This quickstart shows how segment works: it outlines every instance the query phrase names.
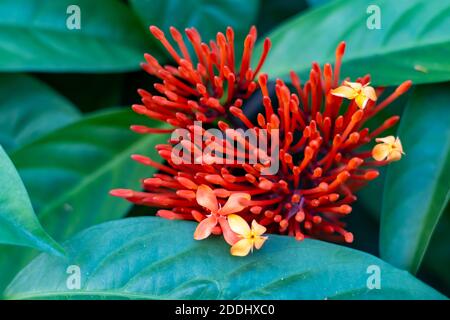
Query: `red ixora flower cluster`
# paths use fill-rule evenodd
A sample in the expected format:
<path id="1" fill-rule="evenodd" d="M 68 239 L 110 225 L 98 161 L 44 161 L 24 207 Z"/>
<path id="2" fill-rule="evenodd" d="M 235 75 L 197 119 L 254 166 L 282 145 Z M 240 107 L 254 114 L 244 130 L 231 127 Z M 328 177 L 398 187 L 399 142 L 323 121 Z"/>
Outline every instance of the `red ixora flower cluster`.
<path id="1" fill-rule="evenodd" d="M 291 86 L 279 79 L 275 81 L 275 96 L 269 95 L 267 74 L 257 75 L 270 48 L 270 40 L 265 40 L 263 53 L 255 71 L 250 69 L 250 58 L 256 38 L 256 28 L 252 28 L 244 43 L 243 57 L 239 69 L 235 68 L 235 61 L 232 29 L 228 28 L 226 34 L 218 33 L 216 42 L 202 43 L 198 31 L 187 29 L 186 34 L 196 54 L 197 67 L 193 62 L 179 32 L 171 27 L 172 37 L 178 45 L 182 56 L 173 48 L 158 28 L 150 27 L 151 32 L 163 44 L 179 67 L 161 66 L 148 54 L 143 69 L 163 80 L 154 87 L 161 95 L 153 95 L 140 89 L 143 105 L 132 106 L 136 112 L 187 130 L 194 136 L 195 132 L 209 133 L 193 122 L 197 120 L 209 123 L 218 118 L 217 128 L 222 131 L 233 130 L 230 120 L 236 116 L 248 129 L 264 130 L 269 137 L 276 131 L 278 144 L 276 149 L 262 150 L 238 135 L 238 142 L 244 158 L 252 154 L 263 153 L 271 160 L 264 163 L 225 164 L 212 161 L 174 163 L 172 155 L 176 139 L 155 147 L 167 164 L 161 164 L 145 156 L 133 155 L 133 159 L 143 164 L 157 168 L 159 172 L 142 181 L 143 191 L 120 189 L 111 190 L 111 194 L 140 205 L 160 207 L 157 215 L 169 219 L 193 220 L 199 222 L 194 237 L 200 240 L 212 235 L 222 235 L 231 246 L 233 255 L 245 255 L 255 247 L 260 249 L 266 238 L 261 236 L 264 232 L 290 235 L 299 240 L 310 237 L 333 241 L 353 242 L 353 234 L 346 230 L 342 219 L 352 211 L 351 204 L 357 199 L 354 192 L 379 175 L 377 167 L 399 159 L 403 153 L 400 140 L 393 137 L 377 138 L 379 144 L 371 151 L 362 148 L 400 120 L 398 116 L 390 117 L 379 127 L 372 130 L 364 126 L 367 121 L 409 89 L 411 82 L 406 81 L 380 103 L 377 98 L 385 89 L 369 87 L 370 76 L 365 76 L 353 82 L 339 80 L 341 63 L 346 43 L 338 44 L 334 67 L 327 63 L 321 68 L 317 63 L 313 63 L 309 79 L 303 84 L 294 72 L 290 73 Z M 262 95 L 261 111 L 255 120 L 249 119 L 243 109 L 243 103 L 252 93 Z M 228 146 L 228 141 L 215 138 L 197 143 L 188 139 L 181 142 L 188 150 L 204 149 L 213 145 Z M 174 129 L 155 129 L 133 125 L 132 129 L 139 133 L 170 132 Z M 279 171 L 268 175 L 262 173 L 275 159 L 279 162 Z"/>

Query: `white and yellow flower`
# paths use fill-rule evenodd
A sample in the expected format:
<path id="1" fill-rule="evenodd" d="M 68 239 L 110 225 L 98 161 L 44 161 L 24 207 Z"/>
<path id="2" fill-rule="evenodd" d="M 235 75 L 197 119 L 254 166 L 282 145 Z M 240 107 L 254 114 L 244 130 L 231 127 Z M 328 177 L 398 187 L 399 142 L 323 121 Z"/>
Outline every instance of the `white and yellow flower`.
<path id="1" fill-rule="evenodd" d="M 331 94 L 339 97 L 343 97 L 347 99 L 354 100 L 360 109 L 364 109 L 366 106 L 369 100 L 376 101 L 377 97 L 374 87 L 369 86 L 369 83 L 363 85 L 357 82 L 351 82 L 345 81 L 343 86 L 331 90 Z"/>
<path id="2" fill-rule="evenodd" d="M 372 149 L 372 157 L 377 161 L 382 161 L 386 160 L 390 162 L 400 160 L 403 154 L 405 154 L 400 140 L 398 137 L 396 138 L 393 136 L 388 136 L 383 138 L 377 138 L 375 142 L 380 142 Z"/>
<path id="3" fill-rule="evenodd" d="M 228 215 L 228 222 L 230 227 L 232 231 L 236 233 L 240 239 L 231 247 L 230 251 L 232 255 L 237 256 L 246 256 L 251 251 L 253 251 L 253 248 L 260 249 L 268 237 L 262 235 L 266 232 L 266 228 L 254 220 L 252 221 L 251 228 L 248 224 L 243 218 L 234 214 Z"/>

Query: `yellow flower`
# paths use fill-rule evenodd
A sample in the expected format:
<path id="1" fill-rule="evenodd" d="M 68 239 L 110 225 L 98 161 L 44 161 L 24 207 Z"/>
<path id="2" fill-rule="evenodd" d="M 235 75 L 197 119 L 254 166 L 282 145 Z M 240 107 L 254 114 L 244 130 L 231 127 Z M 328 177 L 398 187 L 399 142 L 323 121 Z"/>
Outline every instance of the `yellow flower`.
<path id="1" fill-rule="evenodd" d="M 375 160 L 380 161 L 386 160 L 389 161 L 399 161 L 404 153 L 400 139 L 393 136 L 388 136 L 383 138 L 377 138 L 375 142 L 380 142 L 372 149 L 372 156 Z"/>
<path id="2" fill-rule="evenodd" d="M 337 96 L 346 98 L 351 100 L 355 100 L 356 103 L 360 109 L 364 109 L 366 107 L 368 100 L 376 101 L 377 99 L 376 93 L 373 87 L 369 86 L 369 83 L 363 85 L 357 82 L 351 82 L 345 81 L 343 86 L 341 86 L 335 89 L 331 90 L 331 94 Z"/>
<path id="3" fill-rule="evenodd" d="M 232 255 L 237 256 L 246 256 L 251 251 L 253 251 L 253 248 L 260 249 L 268 237 L 261 235 L 267 231 L 265 227 L 259 224 L 254 220 L 252 221 L 251 228 L 243 218 L 234 214 L 228 215 L 228 222 L 232 231 L 239 235 L 240 239 L 232 246 L 230 251 Z"/>

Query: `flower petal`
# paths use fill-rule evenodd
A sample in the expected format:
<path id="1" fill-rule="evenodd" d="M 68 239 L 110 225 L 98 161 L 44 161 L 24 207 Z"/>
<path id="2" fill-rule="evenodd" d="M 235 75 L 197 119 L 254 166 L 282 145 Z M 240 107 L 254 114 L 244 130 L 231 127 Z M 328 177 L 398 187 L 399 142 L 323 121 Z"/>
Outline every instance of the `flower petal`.
<path id="1" fill-rule="evenodd" d="M 252 240 L 248 239 L 242 239 L 233 245 L 230 250 L 231 254 L 235 256 L 247 256 L 253 246 Z"/>
<path id="2" fill-rule="evenodd" d="M 359 94 L 355 99 L 355 103 L 357 104 L 360 109 L 364 109 L 366 107 L 367 103 L 369 100 L 370 99 L 363 94 Z"/>
<path id="3" fill-rule="evenodd" d="M 331 94 L 335 96 L 342 97 L 349 99 L 353 99 L 357 96 L 357 92 L 353 89 L 349 87 L 345 86 L 341 86 L 332 90 L 331 89 Z"/>
<path id="4" fill-rule="evenodd" d="M 228 222 L 226 218 L 224 217 L 220 218 L 219 219 L 219 223 L 225 240 L 229 245 L 233 245 L 241 239 L 237 234 L 232 231 Z"/>
<path id="5" fill-rule="evenodd" d="M 389 155 L 391 151 L 391 146 L 385 143 L 382 143 L 375 146 L 372 151 L 372 157 L 377 161 L 382 161 L 386 159 Z"/>
<path id="6" fill-rule="evenodd" d="M 344 81 L 344 84 L 349 87 L 355 90 L 356 91 L 360 91 L 363 86 L 362 84 L 358 82 L 354 82 Z"/>
<path id="7" fill-rule="evenodd" d="M 256 220 L 253 220 L 252 223 L 251 227 L 253 232 L 256 236 L 259 236 L 265 233 L 267 229 L 263 226 L 259 224 Z"/>
<path id="8" fill-rule="evenodd" d="M 196 195 L 196 199 L 198 203 L 199 204 L 204 207 L 211 211 L 213 213 L 217 213 L 218 209 L 218 204 L 217 199 L 212 189 L 206 185 L 200 185 L 197 190 Z"/>
<path id="9" fill-rule="evenodd" d="M 232 193 L 223 207 L 219 209 L 218 213 L 222 215 L 226 215 L 234 213 L 241 211 L 248 206 L 245 202 L 251 200 L 251 196 L 249 194 L 245 193 Z"/>
<path id="10" fill-rule="evenodd" d="M 201 221 L 198 225 L 194 233 L 194 239 L 197 240 L 201 240 L 207 238 L 211 233 L 213 229 L 217 224 L 217 219 L 215 216 L 211 216 Z"/>
<path id="11" fill-rule="evenodd" d="M 260 249 L 264 243 L 266 241 L 268 237 L 264 236 L 265 237 L 255 237 L 254 241 L 254 245 L 256 249 Z"/>
<path id="12" fill-rule="evenodd" d="M 392 161 L 391 162 L 400 160 L 402 156 L 402 153 L 401 152 L 397 150 L 393 150 L 389 155 L 387 158 L 388 161 Z"/>
<path id="13" fill-rule="evenodd" d="M 365 96 L 369 98 L 370 100 L 375 101 L 377 100 L 377 96 L 374 88 L 369 86 L 365 86 L 367 87 L 363 87 L 362 92 Z"/>
<path id="14" fill-rule="evenodd" d="M 250 227 L 249 226 L 247 222 L 241 217 L 237 215 L 233 214 L 229 215 L 228 216 L 228 222 L 231 229 L 231 230 L 240 235 L 246 238 L 250 237 L 251 233 Z"/>
<path id="15" fill-rule="evenodd" d="M 388 136 L 381 138 L 376 138 L 376 142 L 380 142 L 385 143 L 391 145 L 393 145 L 395 142 L 396 141 L 395 137 L 391 135 L 392 136 Z"/>

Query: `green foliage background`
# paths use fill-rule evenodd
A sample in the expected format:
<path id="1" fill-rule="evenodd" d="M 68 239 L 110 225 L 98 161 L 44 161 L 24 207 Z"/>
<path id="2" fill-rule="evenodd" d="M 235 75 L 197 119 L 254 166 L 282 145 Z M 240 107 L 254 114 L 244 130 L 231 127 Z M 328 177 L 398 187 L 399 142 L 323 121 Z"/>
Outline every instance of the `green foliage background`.
<path id="1" fill-rule="evenodd" d="M 5 299 L 84 299 L 139 298 L 238 299 L 445 299 L 450 293 L 450 81 L 450 1 L 404 0 L 309 0 L 128 0 L 0 0 L 0 296 Z M 135 163 L 129 157 L 133 152 L 156 156 L 153 146 L 166 140 L 164 135 L 140 136 L 131 132 L 128 125 L 136 123 L 158 125 L 131 112 L 128 106 L 138 101 L 137 88 L 150 89 L 154 80 L 138 68 L 145 52 L 150 52 L 162 61 L 170 60 L 146 29 L 152 24 L 167 30 L 171 24 L 181 29 L 192 26 L 198 27 L 204 39 L 210 39 L 230 25 L 236 32 L 236 42 L 241 44 L 252 23 L 258 27 L 260 37 L 270 36 L 273 46 L 263 71 L 284 79 L 292 68 L 305 78 L 312 62 L 332 62 L 335 47 L 342 39 L 348 43 L 342 74 L 353 77 L 371 73 L 374 84 L 392 87 L 408 79 L 414 80 L 413 90 L 372 121 L 374 127 L 390 114 L 402 114 L 401 124 L 390 132 L 401 137 L 407 154 L 402 160 L 389 166 L 376 181 L 358 194 L 359 200 L 348 220 L 356 241 L 349 247 L 312 240 L 297 242 L 291 238 L 273 235 L 264 249 L 244 259 L 229 256 L 226 247 L 214 239 L 200 242 L 192 240 L 193 223 L 168 221 L 149 216 L 155 212 L 150 208 L 137 208 L 108 195 L 108 190 L 118 187 L 137 188 L 139 178 L 152 175 L 152 171 Z M 82 284 L 80 291 L 66 288 L 66 268 L 73 264 L 81 266 Z M 66 27 L 67 7 L 75 4 L 81 8 L 81 30 L 70 30 Z M 382 278 L 382 289 L 369 290 L 366 285 L 369 265 L 380 266 Z M 366 25 L 368 5 L 378 5 L 381 15 L 381 29 L 370 30 Z"/>

